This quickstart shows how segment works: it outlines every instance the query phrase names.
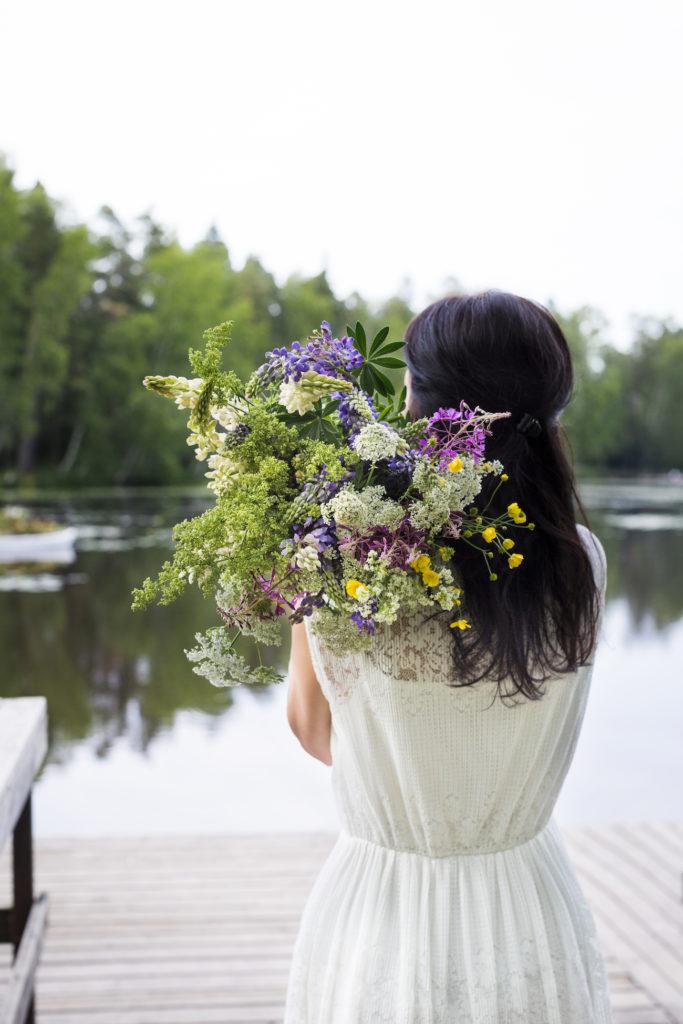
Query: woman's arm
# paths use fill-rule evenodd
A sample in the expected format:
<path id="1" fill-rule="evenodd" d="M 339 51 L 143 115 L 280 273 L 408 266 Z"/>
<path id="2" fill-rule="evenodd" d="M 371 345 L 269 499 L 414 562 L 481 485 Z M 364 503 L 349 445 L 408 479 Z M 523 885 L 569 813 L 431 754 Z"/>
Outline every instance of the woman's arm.
<path id="1" fill-rule="evenodd" d="M 289 725 L 301 744 L 307 752 L 327 765 L 332 765 L 330 745 L 331 727 L 331 715 L 329 705 L 322 691 L 313 667 L 304 623 L 292 625 L 292 637 L 289 667 L 289 685 L 287 703 L 287 713 Z"/>

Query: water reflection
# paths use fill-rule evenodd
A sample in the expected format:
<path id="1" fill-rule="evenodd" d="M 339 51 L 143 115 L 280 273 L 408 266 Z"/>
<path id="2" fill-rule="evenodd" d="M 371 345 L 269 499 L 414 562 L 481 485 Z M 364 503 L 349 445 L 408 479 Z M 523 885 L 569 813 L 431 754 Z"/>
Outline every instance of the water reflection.
<path id="1" fill-rule="evenodd" d="M 71 565 L 11 567 L 0 576 L 0 640 L 4 654 L 0 696 L 42 694 L 48 698 L 51 735 L 50 762 L 65 763 L 77 747 L 85 745 L 104 759 L 121 736 L 132 749 L 145 753 L 156 736 L 173 728 L 177 715 L 187 709 L 201 714 L 208 726 L 232 706 L 233 691 L 215 689 L 193 673 L 182 652 L 193 643 L 194 633 L 216 622 L 210 605 L 193 590 L 171 606 L 131 614 L 130 591 L 145 575 L 153 575 L 169 552 L 171 523 L 199 512 L 204 506 L 203 496 L 170 492 L 147 494 L 40 498 L 35 511 L 78 527 L 77 556 Z M 584 489 L 593 525 L 606 547 L 609 566 L 608 602 L 623 601 L 633 637 L 683 627 L 683 487 L 591 484 Z M 249 690 L 248 700 L 268 700 L 268 687 Z M 286 647 L 266 651 L 283 668 Z M 256 653 L 245 645 L 244 656 L 254 658 Z"/>
<path id="2" fill-rule="evenodd" d="M 144 751 L 160 732 L 171 728 L 178 712 L 190 708 L 211 717 L 221 715 L 233 702 L 232 690 L 214 689 L 191 671 L 182 651 L 193 644 L 194 633 L 216 623 L 210 605 L 194 590 L 172 605 L 134 614 L 130 612 L 131 590 L 147 575 L 153 575 L 170 552 L 170 523 L 201 511 L 202 502 L 195 499 L 171 499 L 163 495 L 152 498 L 72 499 L 41 505 L 41 511 L 78 526 L 77 558 L 73 565 L 35 572 L 29 566 L 7 567 L 0 579 L 0 642 L 5 653 L 0 690 L 2 696 L 44 694 L 49 701 L 50 761 L 63 761 L 75 745 L 87 741 L 100 757 L 106 756 L 115 740 L 122 735 L 133 748 Z M 255 651 L 244 648 L 245 658 L 255 657 Z M 285 655 L 274 648 L 275 658 Z"/>

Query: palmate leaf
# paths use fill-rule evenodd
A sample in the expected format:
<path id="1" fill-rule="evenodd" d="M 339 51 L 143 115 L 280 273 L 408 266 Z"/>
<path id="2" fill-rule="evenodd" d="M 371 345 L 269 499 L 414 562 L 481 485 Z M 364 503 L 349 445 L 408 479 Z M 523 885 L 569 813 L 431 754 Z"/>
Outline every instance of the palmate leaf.
<path id="1" fill-rule="evenodd" d="M 389 326 L 385 326 L 378 332 L 373 341 L 369 351 L 369 356 L 372 357 L 380 348 L 387 337 L 390 329 Z"/>
<path id="2" fill-rule="evenodd" d="M 395 388 L 393 382 L 376 368 L 374 364 L 370 367 L 370 371 L 373 375 L 375 382 L 376 389 L 383 395 L 387 397 L 393 396 L 395 393 Z"/>
<path id="3" fill-rule="evenodd" d="M 313 439 L 321 439 L 321 424 L 322 422 L 319 417 L 316 417 L 309 422 L 303 424 L 299 429 L 299 433 L 303 436 Z"/>
<path id="4" fill-rule="evenodd" d="M 381 350 L 375 353 L 376 356 L 385 355 L 398 350 L 404 347 L 404 342 L 400 341 L 392 342 L 382 347 Z"/>
<path id="5" fill-rule="evenodd" d="M 404 368 L 406 365 L 404 361 L 394 357 L 379 357 L 373 360 L 373 366 L 377 366 L 377 365 L 389 368 L 395 368 L 397 369 Z"/>
<path id="6" fill-rule="evenodd" d="M 328 441 L 333 443 L 339 440 L 339 433 L 333 422 L 327 419 L 322 415 L 316 413 L 303 420 L 300 419 L 297 424 L 300 435 L 316 440 L 321 440 Z"/>
<path id="7" fill-rule="evenodd" d="M 333 443 L 339 439 L 339 435 L 333 423 L 328 420 L 323 418 L 320 422 L 321 422 L 320 436 L 321 440 L 327 441 Z"/>
<path id="8" fill-rule="evenodd" d="M 375 390 L 375 384 L 369 364 L 364 363 L 360 371 L 359 382 L 363 390 L 367 391 L 371 393 Z"/>
<path id="9" fill-rule="evenodd" d="M 367 340 L 365 331 L 360 321 L 356 321 L 355 328 L 351 328 L 348 324 L 346 329 L 347 335 L 353 338 L 355 346 L 364 358 L 365 359 L 367 355 Z"/>
<path id="10" fill-rule="evenodd" d="M 390 331 L 389 325 L 381 328 L 374 337 L 368 349 L 367 334 L 362 324 L 358 320 L 354 328 L 347 325 L 347 333 L 353 340 L 355 346 L 365 360 L 359 370 L 353 371 L 361 388 L 376 398 L 393 398 L 395 391 L 394 383 L 380 368 L 395 370 L 405 368 L 405 362 L 399 358 L 390 355 L 403 347 L 403 341 L 385 343 Z"/>

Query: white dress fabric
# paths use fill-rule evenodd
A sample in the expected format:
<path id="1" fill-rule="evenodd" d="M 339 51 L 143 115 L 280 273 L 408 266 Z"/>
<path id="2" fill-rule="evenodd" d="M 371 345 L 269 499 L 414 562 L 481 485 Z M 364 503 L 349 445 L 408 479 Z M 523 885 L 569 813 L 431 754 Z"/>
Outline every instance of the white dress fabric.
<path id="1" fill-rule="evenodd" d="M 486 679 L 470 687 L 452 687 L 450 638 L 441 621 L 412 616 L 377 633 L 372 651 L 336 657 L 308 630 L 314 667 L 332 712 L 332 785 L 343 828 L 308 897 L 295 946 L 287 995 L 285 1024 L 607 1024 L 611 1020 L 606 976 L 591 916 L 551 814 L 576 746 L 590 685 L 592 665 L 548 681 L 546 694 L 538 701 L 521 700 L 512 707 L 496 698 L 496 684 Z M 602 619 L 606 574 L 604 550 L 595 536 L 579 524 L 600 590 Z"/>

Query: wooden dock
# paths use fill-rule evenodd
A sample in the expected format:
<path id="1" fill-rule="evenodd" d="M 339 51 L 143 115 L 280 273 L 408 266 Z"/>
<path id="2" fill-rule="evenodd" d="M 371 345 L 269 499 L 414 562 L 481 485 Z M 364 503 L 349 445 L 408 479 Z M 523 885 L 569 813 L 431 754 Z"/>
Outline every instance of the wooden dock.
<path id="1" fill-rule="evenodd" d="M 334 837 L 327 835 L 282 834 L 269 836 L 64 840 L 37 841 L 37 889 L 50 892 L 50 921 L 38 975 L 37 1000 L 38 1024 L 277 1024 L 281 1021 L 290 954 L 304 900 Z M 572 856 L 595 915 L 609 969 L 616 1024 L 683 1024 L 683 824 L 641 824 L 565 830 Z M 0 865 L 0 899 L 7 894 L 7 858 Z"/>

